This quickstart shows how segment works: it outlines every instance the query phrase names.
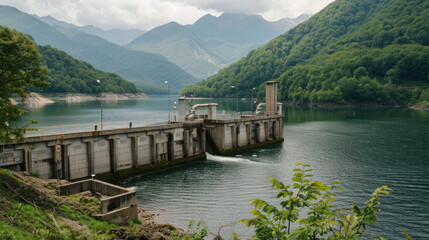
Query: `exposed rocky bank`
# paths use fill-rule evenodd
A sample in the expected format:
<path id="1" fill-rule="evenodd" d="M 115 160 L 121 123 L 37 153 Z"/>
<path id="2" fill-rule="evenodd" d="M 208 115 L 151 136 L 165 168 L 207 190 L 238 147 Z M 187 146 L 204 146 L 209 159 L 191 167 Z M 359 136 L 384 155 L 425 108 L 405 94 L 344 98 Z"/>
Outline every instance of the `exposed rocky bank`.
<path id="1" fill-rule="evenodd" d="M 79 94 L 75 93 L 63 94 L 52 94 L 45 96 L 38 93 L 29 93 L 26 98 L 24 104 L 46 104 L 53 103 L 56 101 L 77 102 L 81 102 L 94 101 L 100 100 L 100 96 L 98 95 Z M 105 101 L 115 101 L 126 100 L 134 98 L 148 98 L 147 94 L 141 93 L 134 94 L 132 93 L 117 94 L 113 93 L 103 93 L 102 98 Z M 19 98 L 15 98 L 11 100 L 14 105 L 21 103 Z"/>
<path id="2" fill-rule="evenodd" d="M 0 168 L 0 239 L 8 239 L 10 235 L 18 239 L 122 239 L 169 240 L 178 235 L 181 239 L 184 235 L 183 230 L 170 225 L 157 223 L 152 216 L 148 214 L 142 209 L 138 209 L 138 221 L 130 221 L 124 226 L 119 226 L 105 222 L 101 222 L 92 217 L 101 211 L 97 193 L 86 192 L 69 196 L 59 196 L 59 186 L 68 182 L 64 180 L 45 180 L 30 176 L 20 172 L 16 172 Z"/>

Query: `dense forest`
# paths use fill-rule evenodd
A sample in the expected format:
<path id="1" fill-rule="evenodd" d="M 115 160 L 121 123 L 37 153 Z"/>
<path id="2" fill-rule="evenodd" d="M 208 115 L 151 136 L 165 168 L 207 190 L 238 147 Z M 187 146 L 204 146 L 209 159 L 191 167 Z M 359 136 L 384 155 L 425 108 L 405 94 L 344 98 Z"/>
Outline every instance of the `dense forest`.
<path id="1" fill-rule="evenodd" d="M 419 103 L 429 105 L 429 1 L 421 0 L 402 1 L 398 0 L 337 0 L 305 22 L 276 38 L 257 50 L 251 51 L 246 57 L 222 70 L 216 75 L 193 86 L 186 86 L 180 94 L 211 97 L 235 96 L 235 91 L 230 85 L 238 86 L 240 97 L 249 97 L 253 87 L 259 87 L 259 97 L 263 97 L 264 82 L 270 80 L 279 81 L 280 100 L 296 104 L 384 104 L 403 105 Z"/>
<path id="2" fill-rule="evenodd" d="M 98 79 L 102 82 L 103 92 L 121 93 L 137 93 L 138 91 L 134 84 L 127 81 L 115 73 L 109 73 L 96 69 L 91 65 L 83 61 L 77 60 L 64 52 L 49 46 L 38 46 L 39 51 L 42 56 L 41 58 L 42 64 L 48 66 L 48 81 L 50 85 L 43 90 L 43 93 L 84 93 L 88 94 L 100 92 L 100 87 L 96 80 Z"/>

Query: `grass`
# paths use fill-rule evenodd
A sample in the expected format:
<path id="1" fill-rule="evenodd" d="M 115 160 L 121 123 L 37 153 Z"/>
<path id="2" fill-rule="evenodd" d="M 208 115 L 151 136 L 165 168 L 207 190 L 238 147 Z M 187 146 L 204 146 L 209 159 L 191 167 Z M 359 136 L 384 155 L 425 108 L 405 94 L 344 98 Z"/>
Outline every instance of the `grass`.
<path id="1" fill-rule="evenodd" d="M 421 108 L 428 107 L 429 107 L 429 101 L 423 101 L 416 104 L 416 105 Z"/>
<path id="2" fill-rule="evenodd" d="M 28 233 L 16 227 L 9 225 L 2 221 L 0 221 L 0 239 L 5 240 L 17 240 L 19 239 L 36 240 L 39 238 L 37 238 L 31 234 Z"/>
<path id="3" fill-rule="evenodd" d="M 45 196 L 43 192 L 38 192 L 43 186 L 30 185 L 31 181 L 21 180 L 14 176 L 12 171 L 0 168 L 0 240 L 8 240 L 21 239 L 25 240 L 42 239 L 94 239 L 112 239 L 107 233 L 111 229 L 119 229 L 118 225 L 100 221 L 86 214 L 88 207 L 95 207 L 100 203 L 100 199 L 93 199 L 83 196 L 84 197 L 74 196 L 70 197 L 60 196 Z M 71 224 L 63 219 L 67 219 L 75 221 L 75 225 Z M 76 228 L 76 225 L 82 227 Z M 90 229 L 85 231 L 84 229 Z"/>

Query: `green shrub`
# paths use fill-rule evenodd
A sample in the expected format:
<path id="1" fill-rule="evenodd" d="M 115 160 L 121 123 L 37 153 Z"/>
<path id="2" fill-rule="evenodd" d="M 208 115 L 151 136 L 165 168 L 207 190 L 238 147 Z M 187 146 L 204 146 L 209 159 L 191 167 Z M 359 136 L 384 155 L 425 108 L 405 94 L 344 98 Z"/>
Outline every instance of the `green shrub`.
<path id="1" fill-rule="evenodd" d="M 32 177 L 41 178 L 41 175 L 39 173 L 31 172 L 30 174 Z"/>
<path id="2" fill-rule="evenodd" d="M 67 213 L 73 213 L 73 210 L 68 206 L 64 204 L 61 205 L 61 206 L 64 212 Z"/>
<path id="3" fill-rule="evenodd" d="M 203 240 L 208 234 L 208 229 L 204 221 L 200 220 L 201 221 L 196 221 L 190 220 L 188 226 L 187 235 L 183 236 L 179 236 L 179 235 L 175 230 L 171 231 L 171 237 L 172 235 L 173 240 Z"/>
<path id="4" fill-rule="evenodd" d="M 293 185 L 286 185 L 271 177 L 272 187 L 278 190 L 277 197 L 281 201 L 278 206 L 270 204 L 264 200 L 256 199 L 252 199 L 251 203 L 255 208 L 250 212 L 255 216 L 252 218 L 239 220 L 246 223 L 247 227 L 255 227 L 255 233 L 254 239 L 262 239 L 266 240 L 275 239 L 322 239 L 327 236 L 330 239 L 361 239 L 367 225 L 374 224 L 377 220 L 376 213 L 381 211 L 376 207 L 380 204 L 379 199 L 379 194 L 389 194 L 391 190 L 385 186 L 380 187 L 373 192 L 370 199 L 365 203 L 363 208 L 360 208 L 354 203 L 349 210 L 336 209 L 330 204 L 337 199 L 332 190 L 343 190 L 336 185 L 340 182 L 336 181 L 331 185 L 326 185 L 320 182 L 308 180 L 312 177 L 310 166 L 305 164 L 297 163 L 298 168 L 292 170 L 295 172 L 292 179 Z M 291 228 L 291 222 L 297 222 L 300 226 L 293 230 Z M 306 216 L 300 216 L 301 210 L 306 210 Z"/>

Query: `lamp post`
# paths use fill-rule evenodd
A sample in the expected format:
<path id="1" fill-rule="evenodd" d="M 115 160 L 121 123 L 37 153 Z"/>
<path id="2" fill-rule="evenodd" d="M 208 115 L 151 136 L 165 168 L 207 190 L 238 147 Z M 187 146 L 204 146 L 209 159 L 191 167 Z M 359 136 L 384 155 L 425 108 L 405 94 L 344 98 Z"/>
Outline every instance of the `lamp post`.
<path id="1" fill-rule="evenodd" d="M 234 87 L 236 86 L 231 86 L 231 88 L 235 88 L 236 90 L 236 111 L 238 115 L 238 88 Z"/>
<path id="2" fill-rule="evenodd" d="M 177 121 L 176 118 L 176 106 L 177 102 L 174 102 L 174 107 L 173 105 L 174 113 L 174 121 L 176 122 Z"/>
<path id="3" fill-rule="evenodd" d="M 165 81 L 165 85 L 166 83 L 168 87 L 168 123 L 170 123 L 170 86 L 168 81 Z"/>
<path id="4" fill-rule="evenodd" d="M 102 85 L 100 80 L 97 80 L 97 84 L 98 82 L 100 86 L 100 101 L 101 117 L 101 131 L 103 131 L 103 118 L 102 103 Z"/>
<path id="5" fill-rule="evenodd" d="M 253 97 L 253 92 L 254 94 L 255 87 L 252 88 L 251 101 L 251 113 L 253 116 L 253 104 L 254 106 Z"/>

